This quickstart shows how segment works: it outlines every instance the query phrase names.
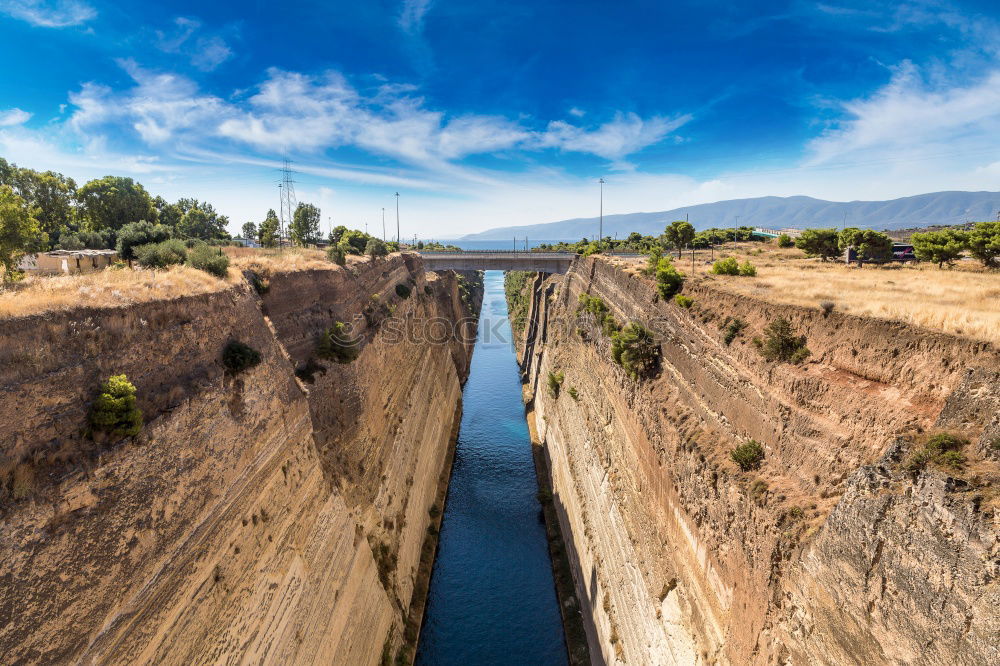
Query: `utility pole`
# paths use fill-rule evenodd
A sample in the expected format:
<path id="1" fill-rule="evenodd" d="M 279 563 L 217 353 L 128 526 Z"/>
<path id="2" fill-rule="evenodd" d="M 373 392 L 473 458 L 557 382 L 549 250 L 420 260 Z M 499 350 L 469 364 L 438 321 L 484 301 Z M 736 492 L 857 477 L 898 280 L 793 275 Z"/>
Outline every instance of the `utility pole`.
<path id="1" fill-rule="evenodd" d="M 279 231 L 279 247 L 283 247 L 283 239 L 285 231 L 285 225 L 288 224 L 289 228 L 293 218 L 296 205 L 296 198 L 292 176 L 295 172 L 290 167 L 291 161 L 285 157 L 282 170 L 282 180 L 279 186 L 281 198 L 281 213 L 279 219 L 280 230 Z"/>
<path id="2" fill-rule="evenodd" d="M 397 247 L 400 243 L 400 235 L 399 212 L 399 196 L 398 190 L 395 194 L 396 200 L 396 206 L 397 228 Z"/>
<path id="3" fill-rule="evenodd" d="M 603 185 L 605 181 L 603 177 L 599 179 L 600 189 L 600 210 L 599 225 L 598 248 L 599 253 L 603 243 Z"/>

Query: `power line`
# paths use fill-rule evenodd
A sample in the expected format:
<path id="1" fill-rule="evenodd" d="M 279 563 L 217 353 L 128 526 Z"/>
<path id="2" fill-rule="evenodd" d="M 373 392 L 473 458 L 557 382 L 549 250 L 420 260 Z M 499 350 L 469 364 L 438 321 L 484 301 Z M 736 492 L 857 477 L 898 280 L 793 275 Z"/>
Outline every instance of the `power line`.
<path id="1" fill-rule="evenodd" d="M 285 157 L 283 164 L 282 173 L 282 179 L 279 187 L 281 200 L 280 205 L 279 226 L 280 224 L 279 239 L 279 247 L 283 244 L 284 233 L 286 222 L 290 228 L 297 202 L 294 187 L 295 180 L 291 177 L 296 172 L 291 169 L 291 161 Z"/>

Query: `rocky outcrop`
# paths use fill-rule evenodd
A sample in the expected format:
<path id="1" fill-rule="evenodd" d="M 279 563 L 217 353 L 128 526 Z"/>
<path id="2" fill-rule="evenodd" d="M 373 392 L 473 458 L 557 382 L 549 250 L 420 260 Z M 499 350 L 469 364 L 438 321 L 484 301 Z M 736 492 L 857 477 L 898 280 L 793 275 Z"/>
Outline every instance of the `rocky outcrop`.
<path id="1" fill-rule="evenodd" d="M 978 664 L 999 662 L 1000 601 L 997 524 L 1000 433 L 1000 353 L 989 345 L 886 322 L 738 297 L 713 288 L 710 279 L 687 283 L 683 292 L 695 301 L 690 310 L 659 298 L 651 280 L 600 258 L 580 258 L 566 275 L 536 279 L 520 355 L 538 436 L 544 443 L 553 481 L 553 492 L 588 625 L 592 653 L 607 661 L 637 664 Z M 656 332 L 660 359 L 655 378 L 633 379 L 611 359 L 610 341 L 592 314 L 578 310 L 580 294 L 601 298 L 619 324 L 639 320 Z M 801 365 L 765 361 L 753 342 L 776 317 L 785 317 L 806 340 L 812 356 Z M 905 463 L 931 432 L 948 431 L 969 438 L 960 470 L 933 464 L 912 471 Z M 734 447 L 752 438 L 764 445 L 760 468 L 743 471 L 729 458 Z M 547 390 L 548 373 L 565 375 L 560 391 Z M 743 325 L 728 345 L 724 333 L 735 318 Z"/>
<path id="2" fill-rule="evenodd" d="M 230 662 L 374 664 L 400 647 L 432 504 L 437 496 L 460 410 L 461 390 L 472 349 L 479 295 L 456 273 L 425 273 L 417 256 L 395 255 L 381 261 L 258 276 L 269 287 L 261 296 L 244 281 L 213 293 L 121 308 L 75 310 L 0 321 L 0 439 L 5 466 L 0 549 L 5 564 L 0 595 L 0 648 L 7 663 L 201 663 Z M 135 385 L 147 425 L 134 441 L 97 444 L 87 434 L 87 413 L 100 380 L 124 372 Z M 314 357 L 317 335 L 336 321 L 356 321 L 361 351 L 354 361 L 340 365 Z M 220 352 L 234 338 L 260 351 L 262 363 L 236 375 L 224 371 Z M 466 329 L 468 342 L 401 335 L 398 330 L 424 331 L 432 322 Z"/>

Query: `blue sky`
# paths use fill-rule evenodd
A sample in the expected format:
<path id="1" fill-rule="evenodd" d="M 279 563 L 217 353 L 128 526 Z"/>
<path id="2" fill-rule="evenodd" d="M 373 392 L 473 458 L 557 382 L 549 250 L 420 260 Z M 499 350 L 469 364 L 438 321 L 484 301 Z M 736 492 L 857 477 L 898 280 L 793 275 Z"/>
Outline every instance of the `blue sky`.
<path id="1" fill-rule="evenodd" d="M 417 0 L 265 3 L 103 2 L 96 0 L 0 0 L 0 155 L 27 167 L 60 170 L 80 181 L 110 173 L 133 176 L 166 198 L 193 196 L 211 201 L 237 225 L 278 207 L 278 169 L 284 156 L 295 162 L 298 199 L 322 206 L 324 223 L 379 226 L 382 206 L 394 218 L 394 192 L 399 191 L 403 234 L 442 238 L 501 225 L 534 223 L 597 214 L 597 178 L 606 178 L 605 211 L 620 214 L 747 196 L 804 194 L 838 200 L 889 198 L 945 189 L 1000 190 L 1000 11 L 995 2 L 799 2 L 577 2 Z"/>

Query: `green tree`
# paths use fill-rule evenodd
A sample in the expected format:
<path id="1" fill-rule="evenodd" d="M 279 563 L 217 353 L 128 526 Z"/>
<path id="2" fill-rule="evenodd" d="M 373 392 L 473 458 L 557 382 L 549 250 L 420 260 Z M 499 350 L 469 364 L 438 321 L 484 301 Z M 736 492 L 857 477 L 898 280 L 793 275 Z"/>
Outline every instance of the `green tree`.
<path id="1" fill-rule="evenodd" d="M 386 256 L 388 254 L 388 250 L 384 242 L 376 238 L 372 237 L 368 240 L 365 250 L 365 254 L 370 257 L 373 262 L 378 258 Z"/>
<path id="2" fill-rule="evenodd" d="M 111 376 L 101 387 L 101 391 L 91 408 L 89 415 L 89 422 L 94 431 L 105 433 L 114 439 L 138 435 L 143 425 L 143 414 L 137 406 L 135 386 L 128 380 L 125 374 Z"/>
<path id="3" fill-rule="evenodd" d="M 968 244 L 968 239 L 965 233 L 950 229 L 913 234 L 911 239 L 916 257 L 920 260 L 937 263 L 940 269 L 946 264 L 951 265 L 962 255 Z"/>
<path id="4" fill-rule="evenodd" d="M 805 252 L 808 257 L 821 257 L 823 261 L 839 256 L 838 238 L 839 234 L 836 229 L 806 229 L 795 242 L 795 246 Z"/>
<path id="5" fill-rule="evenodd" d="M 154 207 L 157 212 L 157 221 L 162 224 L 171 228 L 175 228 L 179 224 L 184 212 L 178 204 L 171 204 L 161 197 L 158 196 L 153 199 Z"/>
<path id="6" fill-rule="evenodd" d="M 346 263 L 346 248 L 342 245 L 330 245 L 327 250 L 327 259 L 331 262 L 343 267 Z"/>
<path id="7" fill-rule="evenodd" d="M 794 243 L 791 237 L 787 234 L 780 234 L 777 239 L 777 246 L 780 248 L 786 248 L 793 247 Z"/>
<path id="8" fill-rule="evenodd" d="M 37 251 L 47 242 L 47 238 L 40 228 L 33 209 L 20 197 L 15 194 L 10 186 L 0 184 L 0 264 L 4 271 L 3 278 L 5 282 L 16 281 L 22 277 L 22 272 L 18 270 L 18 265 L 22 257 L 29 252 Z"/>
<path id="9" fill-rule="evenodd" d="M 868 229 L 858 230 L 850 236 L 851 244 L 857 252 L 859 265 L 865 261 L 883 261 L 892 257 L 892 240 L 887 234 Z M 838 242 L 838 247 L 844 249 L 843 239 L 844 233 L 841 233 Z"/>
<path id="10" fill-rule="evenodd" d="M 154 224 L 144 221 L 124 225 L 119 231 L 117 239 L 116 250 L 121 260 L 132 260 L 136 258 L 134 250 L 138 246 L 165 241 L 171 237 L 171 229 L 163 224 Z"/>
<path id="11" fill-rule="evenodd" d="M 243 239 L 257 239 L 257 226 L 253 221 L 248 221 L 242 225 L 241 231 Z"/>
<path id="12" fill-rule="evenodd" d="M 297 245 L 304 246 L 317 243 L 320 238 L 320 209 L 310 203 L 299 203 L 294 213 L 292 222 L 289 227 L 289 235 L 292 242 Z"/>
<path id="13" fill-rule="evenodd" d="M 349 246 L 348 252 L 352 254 L 365 254 L 368 243 L 371 237 L 360 231 L 356 230 L 348 230 L 342 234 L 339 244 Z"/>
<path id="14" fill-rule="evenodd" d="M 157 214 L 152 199 L 143 186 L 126 177 L 107 176 L 100 179 L 90 181 L 78 190 L 77 195 L 82 217 L 87 229 L 91 231 L 117 230 L 129 223 L 144 220 L 156 222 Z"/>
<path id="15" fill-rule="evenodd" d="M 695 231 L 693 225 L 686 221 L 681 220 L 677 220 L 666 226 L 664 234 L 668 242 L 677 249 L 679 258 L 681 255 L 681 250 L 687 245 L 692 242 L 695 236 Z"/>
<path id="16" fill-rule="evenodd" d="M 268 248 L 276 247 L 278 243 L 279 220 L 274 210 L 270 209 L 267 214 L 265 219 L 260 225 L 258 229 L 258 239 L 262 246 Z"/>
<path id="17" fill-rule="evenodd" d="M 996 222 L 978 222 L 968 234 L 968 248 L 971 255 L 980 261 L 988 268 L 998 268 L 1000 253 L 1000 221 Z"/>
<path id="18" fill-rule="evenodd" d="M 328 237 L 329 245 L 339 245 L 343 236 L 349 229 L 343 225 L 339 225 L 330 230 Z"/>
<path id="19" fill-rule="evenodd" d="M 177 232 L 181 237 L 202 239 L 207 241 L 228 238 L 229 234 L 226 230 L 229 221 L 226 216 L 219 215 L 211 204 L 193 199 L 180 199 L 176 205 L 184 212 L 176 227 Z"/>
<path id="20" fill-rule="evenodd" d="M 33 209 L 41 231 L 47 235 L 51 243 L 57 242 L 61 233 L 72 226 L 75 221 L 76 213 L 75 207 L 76 185 L 73 179 L 52 171 L 40 172 L 25 168 L 21 168 L 0 158 L 0 185 L 7 185 Z"/>

